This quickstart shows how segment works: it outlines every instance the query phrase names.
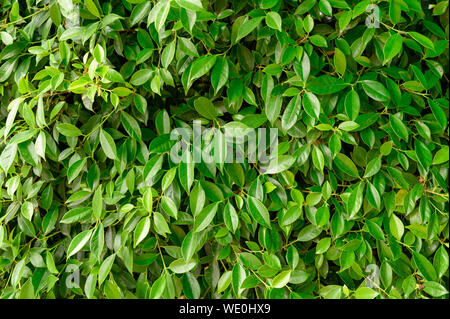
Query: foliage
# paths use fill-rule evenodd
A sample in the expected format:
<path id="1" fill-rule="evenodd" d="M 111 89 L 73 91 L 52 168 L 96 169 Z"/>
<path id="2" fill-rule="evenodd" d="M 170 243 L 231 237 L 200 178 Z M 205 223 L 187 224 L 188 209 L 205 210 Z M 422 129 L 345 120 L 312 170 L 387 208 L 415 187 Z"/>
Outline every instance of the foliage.
<path id="1" fill-rule="evenodd" d="M 264 0 L 4 0 L 0 9 L 0 137 L 0 294 L 1 298 L 315 298 L 448 298 L 448 175 L 449 159 L 447 118 L 449 113 L 448 86 L 448 1 Z M 169 135 L 178 127 L 190 128 L 196 118 L 206 127 L 225 128 L 279 128 L 278 163 L 263 172 L 261 162 L 225 163 L 223 155 L 214 163 L 174 163 L 168 153 L 174 144 Z M 377 5 L 372 13 L 365 11 L 371 2 Z M 379 12 L 379 20 L 370 19 Z"/>

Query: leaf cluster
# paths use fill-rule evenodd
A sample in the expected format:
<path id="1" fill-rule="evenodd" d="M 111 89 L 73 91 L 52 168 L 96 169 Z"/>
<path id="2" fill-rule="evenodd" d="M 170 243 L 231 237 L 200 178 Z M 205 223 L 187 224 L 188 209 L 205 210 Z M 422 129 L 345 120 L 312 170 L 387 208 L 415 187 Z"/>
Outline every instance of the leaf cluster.
<path id="1" fill-rule="evenodd" d="M 448 298 L 449 176 L 448 118 L 449 112 L 449 34 L 448 1 L 392 0 L 159 0 L 3 0 L 0 11 L 0 298 L 444 298 Z M 218 130 L 204 146 L 224 137 L 224 129 L 247 130 L 276 127 L 279 133 L 275 164 L 255 163 L 248 158 L 230 163 L 218 151 L 213 162 L 171 161 L 170 152 L 175 143 L 170 136 L 178 128 L 192 129 L 193 120 Z M 192 148 L 185 156 L 192 159 Z"/>

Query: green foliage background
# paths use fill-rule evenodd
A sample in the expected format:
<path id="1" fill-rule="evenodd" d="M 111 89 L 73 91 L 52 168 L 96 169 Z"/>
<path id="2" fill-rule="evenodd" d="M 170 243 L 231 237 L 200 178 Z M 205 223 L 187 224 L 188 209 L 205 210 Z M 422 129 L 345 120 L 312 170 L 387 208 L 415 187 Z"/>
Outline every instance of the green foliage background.
<path id="1" fill-rule="evenodd" d="M 0 298 L 426 298 L 448 298 L 448 178 L 449 50 L 448 1 L 258 0 L 161 0 L 2 0 L 0 10 L 0 188 Z M 204 126 L 249 128 L 268 127 L 279 128 L 278 164 L 261 175 L 259 163 L 174 164 L 169 158 L 170 132 L 177 127 L 188 127 L 200 117 Z M 376 28 L 365 26 L 379 12 Z M 365 9 L 372 3 L 377 5 L 372 14 Z"/>

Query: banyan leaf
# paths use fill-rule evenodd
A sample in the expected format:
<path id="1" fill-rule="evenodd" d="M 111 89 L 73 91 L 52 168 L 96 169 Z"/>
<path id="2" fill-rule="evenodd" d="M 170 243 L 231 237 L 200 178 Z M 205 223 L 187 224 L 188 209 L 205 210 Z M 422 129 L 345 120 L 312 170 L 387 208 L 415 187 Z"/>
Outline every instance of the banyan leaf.
<path id="1" fill-rule="evenodd" d="M 255 18 L 249 19 L 242 24 L 239 28 L 235 42 L 236 42 L 243 38 L 252 32 L 261 22 L 263 18 L 264 17 L 259 17 Z"/>
<path id="2" fill-rule="evenodd" d="M 211 101 L 205 97 L 199 97 L 199 98 L 195 100 L 194 105 L 195 108 L 198 113 L 208 119 L 215 119 L 217 115 L 217 111 L 215 107 Z"/>
<path id="3" fill-rule="evenodd" d="M 248 197 L 248 208 L 251 215 L 255 220 L 256 221 L 263 226 L 269 228 L 271 228 L 270 224 L 270 217 L 269 213 L 267 209 L 264 205 L 259 199 L 252 197 Z"/>
<path id="4" fill-rule="evenodd" d="M 86 245 L 89 240 L 92 233 L 92 230 L 87 230 L 80 233 L 73 238 L 68 247 L 67 252 L 67 258 L 69 258 L 73 255 L 77 253 L 79 251 Z"/>
<path id="5" fill-rule="evenodd" d="M 113 160 L 117 158 L 117 152 L 115 143 L 112 137 L 106 131 L 102 130 L 100 132 L 100 140 L 101 146 L 104 152 L 108 158 L 113 159 Z"/>
<path id="6" fill-rule="evenodd" d="M 384 86 L 383 84 L 377 81 L 371 80 L 365 80 L 361 82 L 363 88 L 367 95 L 375 101 L 386 102 L 390 100 L 390 95 L 388 91 Z"/>
<path id="7" fill-rule="evenodd" d="M 325 95 L 339 92 L 349 85 L 339 78 L 328 75 L 323 75 L 307 81 L 307 87 L 312 93 L 321 95 Z"/>
<path id="8" fill-rule="evenodd" d="M 359 177 L 358 169 L 354 163 L 349 157 L 344 154 L 340 153 L 337 153 L 334 162 L 342 171 L 351 176 L 355 177 Z"/>
<path id="9" fill-rule="evenodd" d="M 203 209 L 198 215 L 195 219 L 194 224 L 194 228 L 193 228 L 195 232 L 199 232 L 210 226 L 210 225 L 216 214 L 218 207 L 218 203 L 213 203 L 203 208 Z"/>
<path id="10" fill-rule="evenodd" d="M 391 1 L 294 0 L 224 1 L 198 0 L 77 0 L 25 1 L 9 0 L 0 7 L 0 299 L 291 299 L 363 299 L 448 299 L 448 138 L 448 1 L 395 0 Z M 190 314 L 195 301 L 165 311 Z M 255 306 L 228 304 L 251 315 Z M 208 308 L 196 307 L 196 315 L 208 314 Z"/>

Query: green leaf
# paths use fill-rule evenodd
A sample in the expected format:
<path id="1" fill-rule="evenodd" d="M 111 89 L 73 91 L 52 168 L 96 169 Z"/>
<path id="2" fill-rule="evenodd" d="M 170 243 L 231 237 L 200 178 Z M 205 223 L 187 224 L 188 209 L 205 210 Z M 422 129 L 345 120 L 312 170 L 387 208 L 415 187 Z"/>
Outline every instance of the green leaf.
<path id="1" fill-rule="evenodd" d="M 434 45 L 432 41 L 430 39 L 423 35 L 417 32 L 412 31 L 407 33 L 410 36 L 424 47 L 434 50 Z"/>
<path id="2" fill-rule="evenodd" d="M 318 120 L 321 109 L 320 102 L 318 99 L 314 94 L 310 92 L 306 92 L 303 98 L 303 107 L 305 111 L 309 116 Z"/>
<path id="3" fill-rule="evenodd" d="M 280 225 L 282 226 L 286 226 L 290 225 L 295 222 L 299 219 L 302 213 L 302 210 L 300 206 L 295 205 L 295 206 L 290 207 L 282 217 L 280 220 Z"/>
<path id="4" fill-rule="evenodd" d="M 358 169 L 351 159 L 345 155 L 341 153 L 337 153 L 334 159 L 334 162 L 337 166 L 340 169 L 345 173 L 353 177 L 359 177 Z"/>
<path id="5" fill-rule="evenodd" d="M 146 82 L 150 80 L 152 73 L 149 69 L 142 69 L 134 73 L 130 80 L 130 83 L 137 86 L 145 84 Z"/>
<path id="6" fill-rule="evenodd" d="M 59 123 L 61 124 L 57 124 L 56 128 L 58 132 L 65 136 L 70 137 L 76 137 L 82 135 L 82 133 L 75 125 L 68 123 Z"/>
<path id="7" fill-rule="evenodd" d="M 428 170 L 433 161 L 432 153 L 431 152 L 425 144 L 421 141 L 417 139 L 414 141 L 414 145 L 415 153 L 420 164 L 427 170 Z"/>
<path id="8" fill-rule="evenodd" d="M 142 202 L 145 209 L 148 213 L 150 213 L 152 212 L 153 200 L 152 192 L 150 188 L 147 188 L 144 193 L 142 198 Z M 162 207 L 162 202 L 161 205 Z"/>
<path id="9" fill-rule="evenodd" d="M 286 131 L 290 129 L 297 121 L 300 113 L 301 107 L 301 97 L 302 96 L 298 95 L 297 96 L 292 98 L 288 104 L 283 114 L 281 123 L 282 125 L 282 129 Z"/>
<path id="10" fill-rule="evenodd" d="M 364 178 L 368 178 L 378 173 L 381 167 L 382 161 L 381 162 L 381 157 L 376 157 L 373 159 L 367 164 L 366 169 L 364 174 Z"/>
<path id="11" fill-rule="evenodd" d="M 329 285 L 321 288 L 319 292 L 320 296 L 321 296 L 325 299 L 340 299 L 342 294 L 342 287 L 337 285 Z"/>
<path id="12" fill-rule="evenodd" d="M 169 267 L 168 268 L 175 273 L 179 274 L 181 273 L 185 273 L 191 271 L 196 265 L 197 264 L 196 261 L 192 260 L 186 261 L 182 258 L 180 258 L 175 260 L 169 265 Z"/>
<path id="13" fill-rule="evenodd" d="M 328 45 L 326 39 L 322 36 L 318 34 L 314 34 L 316 35 L 312 35 L 309 40 L 310 40 L 311 43 L 316 46 L 325 48 L 329 46 Z"/>
<path id="14" fill-rule="evenodd" d="M 393 142 L 392 141 L 388 141 L 388 142 L 383 143 L 380 148 L 380 154 L 384 156 L 386 156 L 390 154 L 393 146 Z"/>
<path id="15" fill-rule="evenodd" d="M 176 45 L 176 43 L 175 41 L 171 41 L 164 49 L 162 52 L 161 59 L 162 64 L 164 68 L 167 68 L 170 64 L 172 61 L 174 57 Z"/>
<path id="16" fill-rule="evenodd" d="M 445 295 L 448 294 L 448 290 L 443 286 L 440 284 L 436 282 L 430 281 L 428 281 L 424 283 L 424 291 L 430 295 L 434 297 L 440 297 Z"/>
<path id="17" fill-rule="evenodd" d="M 72 224 L 72 223 L 84 221 L 86 218 L 90 217 L 93 212 L 93 210 L 89 207 L 78 207 L 72 209 L 65 213 L 63 217 L 60 221 L 60 223 Z"/>
<path id="18" fill-rule="evenodd" d="M 267 13 L 265 18 L 266 22 L 267 25 L 271 28 L 277 30 L 281 32 L 282 31 L 281 26 L 282 28 L 282 22 L 281 17 L 277 12 L 271 11 Z"/>
<path id="19" fill-rule="evenodd" d="M 355 298 L 358 299 L 373 299 L 378 296 L 379 293 L 372 289 L 373 288 L 365 287 L 359 287 L 355 292 Z"/>
<path id="20" fill-rule="evenodd" d="M 71 256 L 75 254 L 83 248 L 89 240 L 92 234 L 92 230 L 87 230 L 78 234 L 73 238 L 68 247 L 67 252 L 67 259 L 71 257 Z"/>
<path id="21" fill-rule="evenodd" d="M 246 277 L 244 281 L 242 283 L 240 287 L 242 289 L 248 289 L 253 288 L 257 286 L 260 284 L 260 280 L 254 275 L 249 275 L 251 276 Z"/>
<path id="22" fill-rule="evenodd" d="M 354 90 L 352 89 L 346 94 L 344 104 L 345 102 L 345 109 L 346 113 L 353 122 L 358 116 L 360 111 L 360 99 L 358 93 Z"/>
<path id="23" fill-rule="evenodd" d="M 60 37 L 60 41 L 64 41 L 77 39 L 81 37 L 85 32 L 85 28 L 81 27 L 73 27 L 66 30 L 62 33 Z"/>
<path id="24" fill-rule="evenodd" d="M 7 61 L 0 66 L 0 82 L 3 82 L 7 80 L 10 76 L 17 65 L 17 59 L 11 59 Z"/>
<path id="25" fill-rule="evenodd" d="M 99 270 L 98 277 L 98 283 L 100 287 L 102 284 L 106 279 L 110 272 L 112 267 L 115 260 L 116 255 L 114 254 L 113 254 L 109 256 L 101 263 Z"/>
<path id="26" fill-rule="evenodd" d="M 231 81 L 227 90 L 227 93 L 230 103 L 232 103 L 236 102 L 238 98 L 242 96 L 243 86 L 243 84 L 241 80 L 238 80 L 236 79 Z"/>
<path id="27" fill-rule="evenodd" d="M 133 138 L 137 140 L 141 140 L 141 131 L 138 122 L 131 115 L 127 113 L 122 111 L 121 114 L 121 121 L 123 126 L 129 135 Z"/>
<path id="28" fill-rule="evenodd" d="M 263 18 L 264 17 L 256 17 L 258 18 L 253 18 L 246 21 L 241 25 L 237 33 L 237 36 L 234 42 L 235 43 L 249 34 L 260 24 Z"/>
<path id="29" fill-rule="evenodd" d="M 432 164 L 434 165 L 438 165 L 447 162 L 449 159 L 449 148 L 448 146 L 444 146 L 436 152 L 433 158 Z"/>
<path id="30" fill-rule="evenodd" d="M 216 62 L 217 57 L 216 55 L 213 55 L 209 56 L 203 56 L 194 61 L 191 67 L 189 77 L 189 81 L 192 82 L 206 74 L 213 67 Z"/>
<path id="31" fill-rule="evenodd" d="M 134 247 L 137 247 L 139 244 L 141 242 L 146 238 L 149 232 L 151 222 L 149 217 L 144 217 L 146 218 L 141 219 L 137 225 L 134 231 Z"/>
<path id="32" fill-rule="evenodd" d="M 231 283 L 232 277 L 232 271 L 225 271 L 219 279 L 218 281 L 217 288 L 217 292 L 220 293 L 221 293 L 226 290 Z"/>
<path id="33" fill-rule="evenodd" d="M 192 185 L 194 181 L 194 168 L 195 164 L 193 160 L 191 152 L 185 151 L 181 159 L 178 170 L 181 184 L 189 195 L 190 191 Z"/>
<path id="34" fill-rule="evenodd" d="M 401 220 L 394 214 L 392 214 L 389 221 L 389 228 L 391 233 L 396 239 L 400 241 L 404 233 L 404 226 Z"/>
<path id="35" fill-rule="evenodd" d="M 330 248 L 331 244 L 331 238 L 329 237 L 324 237 L 326 238 L 322 238 L 318 243 L 316 247 L 316 254 L 322 254 L 324 253 Z"/>
<path id="36" fill-rule="evenodd" d="M 422 275 L 426 280 L 431 281 L 436 281 L 437 279 L 437 274 L 435 269 L 432 264 L 426 257 L 419 253 L 418 252 L 412 251 L 413 257 L 414 262 Z"/>
<path id="37" fill-rule="evenodd" d="M 349 11 L 344 11 L 344 12 L 339 18 L 339 29 L 341 33 L 342 33 L 351 21 L 353 15 L 351 10 L 347 10 Z"/>
<path id="38" fill-rule="evenodd" d="M 318 236 L 322 231 L 322 229 L 318 228 L 315 226 L 311 224 L 312 225 L 308 225 L 301 230 L 298 235 L 297 240 L 302 242 L 306 242 L 312 240 Z"/>
<path id="39" fill-rule="evenodd" d="M 315 94 L 324 95 L 336 93 L 344 89 L 348 84 L 344 82 L 340 79 L 329 75 L 323 75 L 310 80 L 307 83 L 307 87 L 311 92 Z"/>
<path id="40" fill-rule="evenodd" d="M 343 75 L 345 73 L 346 67 L 346 57 L 344 53 L 338 48 L 336 48 L 335 51 L 334 59 L 334 63 L 335 67 L 339 74 Z"/>
<path id="41" fill-rule="evenodd" d="M 389 93 L 387 89 L 380 82 L 371 80 L 365 80 L 360 82 L 364 90 L 369 97 L 376 101 L 384 102 L 388 102 L 391 98 Z"/>
<path id="42" fill-rule="evenodd" d="M 447 126 L 447 117 L 445 113 L 442 109 L 438 104 L 431 100 L 428 100 L 429 104 L 430 107 L 435 118 L 438 122 L 439 124 L 443 131 Z"/>
<path id="43" fill-rule="evenodd" d="M 285 286 L 286 286 L 290 279 L 291 274 L 291 270 L 287 270 L 278 274 L 272 281 L 272 287 L 277 289 L 282 288 Z"/>
<path id="44" fill-rule="evenodd" d="M 268 228 L 271 228 L 270 216 L 268 211 L 266 207 L 264 205 L 259 199 L 249 196 L 247 200 L 247 201 L 249 212 L 256 222 L 257 222 L 261 225 Z"/>
<path id="45" fill-rule="evenodd" d="M 295 160 L 296 159 L 292 156 L 288 155 L 279 155 L 278 158 L 271 160 L 267 166 L 262 170 L 260 171 L 264 174 L 276 174 L 284 171 L 288 169 L 294 164 Z"/>
<path id="46" fill-rule="evenodd" d="M 194 224 L 194 229 L 193 227 L 194 232 L 199 232 L 205 229 L 210 225 L 216 214 L 218 207 L 219 203 L 213 203 L 202 209 L 202 210 L 199 214 L 195 219 Z"/>
<path id="47" fill-rule="evenodd" d="M 179 37 L 178 38 L 178 46 L 180 50 L 191 56 L 198 57 L 199 55 L 197 50 L 193 43 L 188 39 L 187 38 Z"/>
<path id="48" fill-rule="evenodd" d="M 226 58 L 222 57 L 217 57 L 216 63 L 215 63 L 211 73 L 211 83 L 214 89 L 215 93 L 215 94 L 227 83 L 229 75 L 229 68 L 228 63 Z"/>
<path id="49" fill-rule="evenodd" d="M 105 154 L 108 158 L 113 159 L 113 160 L 117 158 L 117 152 L 115 143 L 112 137 L 107 132 L 102 129 L 100 131 L 100 143 L 103 150 Z"/>
<path id="50" fill-rule="evenodd" d="M 201 290 L 200 286 L 196 278 L 192 273 L 189 272 L 184 275 L 182 279 L 183 291 L 187 298 L 192 299 L 198 299 L 200 298 Z"/>
<path id="51" fill-rule="evenodd" d="M 370 220 L 366 220 L 366 225 L 371 236 L 378 240 L 385 240 L 384 233 L 380 226 L 376 223 Z"/>
<path id="52" fill-rule="evenodd" d="M 86 165 L 87 159 L 85 158 L 80 160 L 79 160 L 74 163 L 68 168 L 67 173 L 68 183 L 71 183 L 74 179 L 78 177 L 78 176 Z"/>
<path id="53" fill-rule="evenodd" d="M 279 95 L 278 97 L 270 97 L 267 103 L 266 104 L 265 110 L 265 114 L 270 123 L 272 124 L 277 120 L 279 115 L 280 115 L 282 104 L 282 99 Z"/>
<path id="54" fill-rule="evenodd" d="M 318 147 L 314 146 L 312 150 L 312 160 L 315 167 L 321 172 L 323 172 L 324 166 L 324 157 L 322 152 Z"/>
<path id="55" fill-rule="evenodd" d="M 193 231 L 190 231 L 184 238 L 181 246 L 181 250 L 183 258 L 187 261 L 191 259 L 192 259 L 197 247 L 198 239 L 197 233 Z"/>
<path id="56" fill-rule="evenodd" d="M 165 196 L 163 196 L 161 200 L 161 207 L 165 213 L 174 218 L 177 219 L 178 215 L 178 213 L 176 205 L 173 200 L 169 197 Z M 151 194 L 151 192 L 150 190 L 146 191 Z M 147 210 L 150 211 L 151 211 L 151 209 Z M 151 202 L 152 198 L 150 201 Z"/>
<path id="57" fill-rule="evenodd" d="M 398 33 L 389 36 L 387 40 L 383 50 L 384 56 L 384 63 L 385 63 L 390 60 L 391 60 L 399 54 L 402 48 L 403 41 L 403 37 Z"/>
<path id="58" fill-rule="evenodd" d="M 390 114 L 389 117 L 389 121 L 392 128 L 396 135 L 406 141 L 408 140 L 408 130 L 406 126 L 403 122 L 402 120 L 395 116 Z"/>
<path id="59" fill-rule="evenodd" d="M 156 279 L 151 288 L 149 298 L 152 299 L 159 299 L 162 295 L 167 285 L 166 278 L 164 275 L 162 275 L 157 279 Z"/>
<path id="60" fill-rule="evenodd" d="M 205 97 L 200 97 L 195 100 L 194 105 L 196 111 L 202 116 L 206 118 L 211 120 L 215 119 L 217 115 L 217 111 L 215 107 L 211 101 Z"/>
<path id="61" fill-rule="evenodd" d="M 4 149 L 1 154 L 0 157 L 0 166 L 6 174 L 8 173 L 9 169 L 13 163 L 15 157 L 17 153 L 17 144 L 8 144 Z"/>
<path id="62" fill-rule="evenodd" d="M 204 10 L 202 4 L 200 0 L 175 0 L 175 1 L 179 6 L 189 10 L 198 11 Z"/>
<path id="63" fill-rule="evenodd" d="M 228 202 L 226 203 L 224 210 L 224 221 L 226 226 L 230 231 L 234 233 L 236 231 L 239 224 L 239 218 L 237 214 L 236 210 L 233 205 Z"/>
<path id="64" fill-rule="evenodd" d="M 101 17 L 100 13 L 95 4 L 93 0 L 85 0 L 84 3 L 89 12 L 95 16 L 99 18 Z"/>
<path id="65" fill-rule="evenodd" d="M 437 271 L 439 278 L 443 276 L 448 269 L 449 267 L 449 256 L 447 250 L 443 247 L 445 246 L 441 246 L 436 252 L 436 253 L 433 259 L 433 264 L 435 268 Z"/>
<path id="66" fill-rule="evenodd" d="M 166 236 L 167 233 L 171 233 L 171 232 L 167 223 L 167 222 L 162 214 L 158 212 L 153 212 L 153 218 L 155 231 L 159 234 L 163 236 Z"/>
<path id="67" fill-rule="evenodd" d="M 254 255 L 250 253 L 246 252 L 243 252 L 239 254 L 239 258 L 243 265 L 248 268 L 251 269 L 255 270 L 259 268 L 262 264 L 260 260 Z"/>

